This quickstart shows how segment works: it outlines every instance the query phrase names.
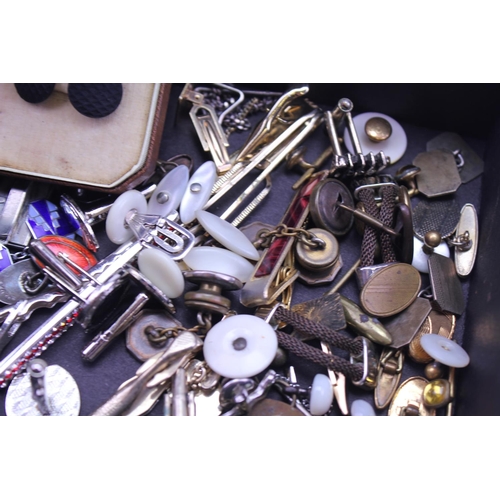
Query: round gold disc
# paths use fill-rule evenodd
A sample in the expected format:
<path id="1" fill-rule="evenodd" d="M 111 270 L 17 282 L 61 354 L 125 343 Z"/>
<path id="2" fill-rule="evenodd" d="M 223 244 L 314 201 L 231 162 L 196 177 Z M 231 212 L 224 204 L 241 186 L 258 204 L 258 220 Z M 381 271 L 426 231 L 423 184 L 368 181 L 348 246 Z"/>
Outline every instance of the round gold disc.
<path id="1" fill-rule="evenodd" d="M 339 245 L 335 236 L 330 232 L 324 229 L 318 228 L 313 228 L 308 231 L 324 242 L 324 246 L 312 247 L 299 240 L 296 245 L 295 252 L 297 262 L 306 269 L 313 271 L 318 270 L 324 270 L 332 266 L 338 258 L 339 254 Z"/>
<path id="2" fill-rule="evenodd" d="M 365 131 L 368 138 L 373 142 L 381 142 L 388 139 L 392 133 L 392 127 L 390 123 L 385 119 L 381 117 L 373 117 L 366 122 L 365 127 Z"/>

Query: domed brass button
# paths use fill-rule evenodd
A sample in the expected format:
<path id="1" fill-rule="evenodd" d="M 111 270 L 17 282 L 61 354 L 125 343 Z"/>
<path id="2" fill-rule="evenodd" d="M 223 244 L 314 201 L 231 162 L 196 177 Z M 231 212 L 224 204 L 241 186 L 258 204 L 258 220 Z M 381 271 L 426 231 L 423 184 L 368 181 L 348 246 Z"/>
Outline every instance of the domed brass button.
<path id="1" fill-rule="evenodd" d="M 373 117 L 368 120 L 365 125 L 365 132 L 367 136 L 371 141 L 376 143 L 381 142 L 387 140 L 391 136 L 392 132 L 392 127 L 390 123 L 385 119 L 381 117 Z"/>

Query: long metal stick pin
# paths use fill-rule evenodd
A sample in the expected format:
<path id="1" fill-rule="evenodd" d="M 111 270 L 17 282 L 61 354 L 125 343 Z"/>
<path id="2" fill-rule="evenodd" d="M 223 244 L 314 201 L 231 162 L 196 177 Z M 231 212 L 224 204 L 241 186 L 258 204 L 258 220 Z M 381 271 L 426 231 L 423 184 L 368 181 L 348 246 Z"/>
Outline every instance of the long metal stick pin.
<path id="1" fill-rule="evenodd" d="M 393 236 L 397 237 L 401 236 L 398 232 L 366 213 L 361 210 L 352 208 L 342 203 L 337 202 L 336 206 L 353 214 L 357 218 L 362 221 L 376 229 L 383 231 Z"/>
<path id="2" fill-rule="evenodd" d="M 359 266 L 361 262 L 361 261 L 360 257 L 353 265 L 337 283 L 328 291 L 324 294 L 324 296 L 331 295 L 337 292 L 350 278 L 355 272 Z"/>

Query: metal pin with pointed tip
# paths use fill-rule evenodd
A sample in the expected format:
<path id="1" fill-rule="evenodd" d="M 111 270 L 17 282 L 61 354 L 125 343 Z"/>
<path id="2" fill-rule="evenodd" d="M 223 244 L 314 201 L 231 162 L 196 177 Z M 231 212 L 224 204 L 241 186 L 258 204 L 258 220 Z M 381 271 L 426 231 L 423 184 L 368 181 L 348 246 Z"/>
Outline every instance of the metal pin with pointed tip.
<path id="1" fill-rule="evenodd" d="M 328 369 L 328 378 L 329 378 L 333 388 L 335 398 L 342 414 L 347 415 L 349 414 L 346 395 L 346 379 L 344 374 Z M 329 345 L 325 342 L 321 340 L 321 347 L 322 351 L 326 353 L 331 355 L 332 351 Z"/>

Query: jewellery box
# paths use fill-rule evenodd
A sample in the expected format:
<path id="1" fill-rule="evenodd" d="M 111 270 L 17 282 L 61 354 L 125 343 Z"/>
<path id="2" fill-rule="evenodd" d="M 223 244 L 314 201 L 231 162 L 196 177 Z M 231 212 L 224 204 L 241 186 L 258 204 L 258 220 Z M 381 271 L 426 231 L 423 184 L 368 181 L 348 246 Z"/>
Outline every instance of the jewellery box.
<path id="1" fill-rule="evenodd" d="M 157 159 L 171 85 L 165 84 L 131 83 L 117 84 L 122 94 L 117 106 L 110 114 L 96 118 L 84 114 L 71 102 L 72 85 L 87 85 L 83 84 L 56 84 L 54 90 L 41 102 L 28 102 L 17 92 L 15 84 L 3 83 L 0 87 L 1 114 L 0 119 L 0 173 L 107 192 L 120 193 L 137 185 L 151 175 Z M 101 104 L 98 99 L 93 103 L 98 109 Z"/>

